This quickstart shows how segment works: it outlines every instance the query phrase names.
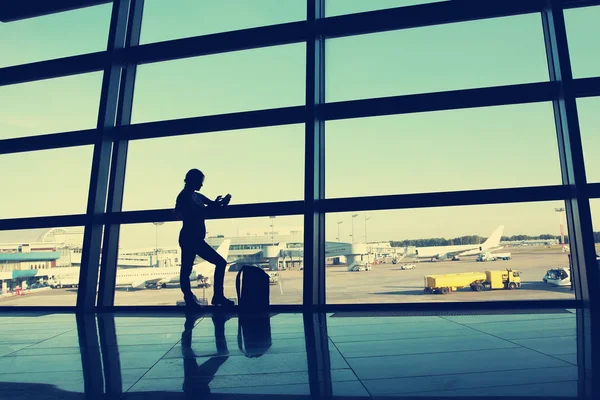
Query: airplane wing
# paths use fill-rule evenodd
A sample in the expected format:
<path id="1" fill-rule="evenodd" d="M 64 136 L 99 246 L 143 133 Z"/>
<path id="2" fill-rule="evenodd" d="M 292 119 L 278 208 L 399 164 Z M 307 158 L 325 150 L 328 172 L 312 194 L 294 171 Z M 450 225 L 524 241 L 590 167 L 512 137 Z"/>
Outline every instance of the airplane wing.
<path id="1" fill-rule="evenodd" d="M 135 289 L 145 289 L 147 285 L 152 284 L 156 284 L 165 283 L 169 281 L 168 279 L 162 278 L 151 278 L 153 279 L 136 280 L 131 283 L 131 287 Z"/>
<path id="2" fill-rule="evenodd" d="M 144 289 L 148 283 L 152 283 L 147 280 L 140 280 L 136 281 L 133 281 L 131 285 L 133 289 Z"/>

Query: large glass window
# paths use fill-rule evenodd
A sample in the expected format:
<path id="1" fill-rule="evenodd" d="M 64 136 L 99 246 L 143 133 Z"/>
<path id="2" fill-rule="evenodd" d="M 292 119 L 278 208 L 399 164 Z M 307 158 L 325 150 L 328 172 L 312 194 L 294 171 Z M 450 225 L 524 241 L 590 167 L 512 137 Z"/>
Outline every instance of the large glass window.
<path id="1" fill-rule="evenodd" d="M 303 105 L 305 101 L 305 44 L 294 44 L 176 60 L 144 65 L 138 68 L 132 118 L 133 122 L 144 122 L 272 108 Z"/>
<path id="2" fill-rule="evenodd" d="M 553 113 L 551 102 L 470 109 L 331 121 L 326 122 L 326 197 L 368 196 L 385 194 L 410 193 L 561 184 L 561 178 Z"/>
<path id="3" fill-rule="evenodd" d="M 0 171 L 2 171 L 2 189 L 0 197 L 0 218 L 30 217 L 52 215 L 78 214 L 85 213 L 86 209 L 92 158 L 92 146 L 88 146 L 0 155 Z"/>
<path id="4" fill-rule="evenodd" d="M 584 154 L 586 167 L 587 182 L 600 182 L 600 160 L 597 158 L 600 153 L 600 98 L 594 97 L 592 98 L 582 98 L 577 100 L 577 105 L 581 134 Z"/>
<path id="5" fill-rule="evenodd" d="M 83 227 L 70 227 L 4 231 L 0 231 L 0 306 L 74 306 L 76 301 L 82 250 L 83 236 Z"/>
<path id="6" fill-rule="evenodd" d="M 594 240 L 596 252 L 597 256 L 600 256 L 600 199 L 590 199 L 590 206 L 592 217 L 592 223 L 594 235 Z"/>
<path id="7" fill-rule="evenodd" d="M 285 126 L 222 132 L 134 141 L 130 142 L 125 187 L 124 210 L 139 209 L 168 208 L 174 207 L 176 196 L 183 187 L 185 175 L 190 168 L 199 168 L 206 176 L 202 192 L 212 199 L 219 195 L 232 194 L 231 204 L 254 203 L 302 199 L 304 186 L 304 125 Z"/>
<path id="8" fill-rule="evenodd" d="M 598 40 L 600 36 L 600 6 L 588 7 L 571 9 L 565 11 L 565 21 L 567 29 L 568 42 L 572 68 L 574 78 L 595 77 L 600 75 L 600 44 Z"/>
<path id="9" fill-rule="evenodd" d="M 328 303 L 392 303 L 411 302 L 466 301 L 570 299 L 575 296 L 570 286 L 569 251 L 564 212 L 564 202 L 510 204 L 394 210 L 348 213 L 331 213 L 326 216 L 326 286 Z"/>
<path id="10" fill-rule="evenodd" d="M 306 20 L 306 2 L 302 0 L 290 0 L 283 2 L 276 0 L 222 0 L 218 1 L 202 0 L 146 0 L 144 4 L 144 11 L 141 38 L 142 44 L 229 31 L 297 21 Z"/>
<path id="11" fill-rule="evenodd" d="M 326 0 L 326 17 L 369 11 L 400 7 L 410 6 L 431 3 L 447 1 L 448 0 L 382 0 L 374 1 L 352 0 Z"/>
<path id="12" fill-rule="evenodd" d="M 426 27 L 331 39 L 327 41 L 326 60 L 326 91 L 327 101 L 337 101 L 441 91 L 544 81 L 549 80 L 542 27 L 538 13 L 518 16 Z"/>
<path id="13" fill-rule="evenodd" d="M 92 73 L 18 84 L 0 87 L 0 139 L 23 137 L 35 135 L 95 128 L 97 124 L 102 78 L 102 72 Z"/>
<path id="14" fill-rule="evenodd" d="M 78 73 L 71 64 L 68 77 L 53 67 L 46 79 L 0 86 L 0 141 L 37 150 L 9 149 L 1 156 L 0 220 L 6 220 L 0 235 L 0 305 L 76 305 L 84 227 L 16 230 L 45 224 L 40 217 L 85 216 L 90 192 L 102 193 L 110 183 L 101 177 L 118 166 L 125 175 L 122 209 L 128 214 L 119 234 L 115 305 L 180 305 L 179 270 L 182 262 L 178 239 L 181 222 L 143 222 L 150 213 L 173 208 L 187 171 L 196 167 L 207 175 L 201 192 L 211 199 L 230 192 L 235 210 L 256 210 L 255 217 L 207 220 L 207 242 L 226 257 L 225 294 L 235 299 L 235 277 L 241 264 L 257 264 L 271 275 L 271 304 L 301 304 L 303 299 L 304 215 L 268 217 L 272 203 L 281 202 L 273 213 L 303 212 L 292 207 L 306 201 L 304 188 L 317 182 L 306 178 L 306 150 L 324 153 L 325 184 L 325 206 L 317 201 L 316 209 L 326 209 L 326 295 L 329 304 L 572 299 L 569 245 L 563 201 L 347 212 L 336 212 L 338 199 L 418 193 L 445 201 L 444 192 L 542 187 L 562 184 L 552 98 L 530 104 L 531 97 L 501 98 L 498 106 L 432 111 L 401 114 L 333 120 L 317 106 L 317 118 L 324 118 L 325 144 L 307 150 L 305 121 L 242 121 L 241 116 L 272 116 L 288 106 L 301 113 L 306 104 L 307 45 L 315 32 L 307 22 L 307 0 L 144 0 L 139 47 L 156 48 L 156 61 L 137 64 L 131 122 L 140 129 L 128 143 L 126 163 L 113 164 L 109 157 L 92 166 L 93 150 L 110 150 L 122 129 L 97 131 L 100 99 L 119 105 L 119 91 L 101 94 L 104 71 Z M 348 36 L 326 36 L 324 78 L 317 81 L 328 102 L 343 108 L 346 101 L 418 94 L 419 102 L 431 102 L 440 92 L 536 83 L 550 86 L 541 12 L 525 14 L 468 21 Z M 111 1 L 103 4 L 0 24 L 0 68 L 106 51 L 114 7 Z M 600 76 L 597 36 L 600 6 L 564 9 L 573 75 L 577 78 Z M 408 9 L 461 6 L 449 0 L 324 0 L 326 14 L 316 31 L 349 18 L 361 25 L 358 13 L 395 8 Z M 173 40 L 186 47 L 196 40 L 177 40 L 206 35 L 206 41 L 240 29 L 252 36 L 252 47 L 200 56 L 184 49 L 182 58 L 172 59 L 156 43 Z M 577 99 L 587 178 L 590 183 L 600 182 L 597 158 L 600 97 Z M 192 286 L 200 300 L 209 303 L 213 292 L 213 267 L 196 258 Z M 274 30 L 289 33 L 305 30 L 300 42 L 274 45 L 259 28 L 283 24 Z M 92 136 L 102 133 L 101 143 L 69 147 L 71 135 Z M 91 225 L 98 228 L 111 222 L 103 209 Z M 128 61 L 129 49 L 120 49 L 107 58 Z M 207 126 L 181 130 L 187 117 Z M 503 8 L 497 0 L 484 7 L 492 14 Z M 101 174 L 94 187 L 89 187 L 92 167 Z M 449 283 L 434 285 L 438 276 L 450 274 Z M 471 281 L 460 280 L 456 274 L 479 276 Z M 597 214 L 598 199 L 591 199 L 592 213 Z M 247 128 L 243 126 L 288 123 L 294 124 Z M 121 34 L 130 17 L 119 19 Z M 38 64 L 25 68 L 35 76 Z M 231 113 L 235 124 L 226 122 Z"/>
<path id="15" fill-rule="evenodd" d="M 303 219 L 300 215 L 271 217 L 252 218 L 206 221 L 207 232 L 206 242 L 227 260 L 224 289 L 227 297 L 236 299 L 235 279 L 240 266 L 247 264 L 254 264 L 264 269 L 270 276 L 270 304 L 298 304 L 302 303 L 303 267 Z M 175 305 L 184 300 L 179 285 L 179 272 L 181 264 L 181 250 L 178 244 L 178 238 L 181 222 L 121 225 L 115 305 Z M 214 266 L 197 257 L 191 275 L 193 292 L 200 301 L 210 304 L 213 293 Z"/>
<path id="16" fill-rule="evenodd" d="M 0 23 L 0 68 L 10 66 L 106 50 L 112 5 L 111 3 L 32 18 L 10 22 Z"/>

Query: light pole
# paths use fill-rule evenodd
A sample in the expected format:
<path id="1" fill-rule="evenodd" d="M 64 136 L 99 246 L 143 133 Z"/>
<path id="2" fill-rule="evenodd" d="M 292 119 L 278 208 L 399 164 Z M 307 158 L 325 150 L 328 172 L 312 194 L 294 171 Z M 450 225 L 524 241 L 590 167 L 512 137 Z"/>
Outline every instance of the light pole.
<path id="1" fill-rule="evenodd" d="M 342 222 L 344 221 L 338 221 L 337 224 L 337 238 L 336 238 L 339 243 L 340 241 L 340 224 L 344 223 Z"/>
<path id="2" fill-rule="evenodd" d="M 562 214 L 565 210 L 564 206 L 560 208 L 556 208 L 553 210 L 558 213 L 559 219 L 560 234 L 561 238 L 561 243 L 563 251 L 565 250 L 564 232 Z"/>
<path id="3" fill-rule="evenodd" d="M 156 264 L 157 268 L 159 266 L 158 261 L 158 228 L 159 226 L 164 224 L 164 222 L 153 222 L 153 223 L 155 226 L 155 248 Z"/>
<path id="4" fill-rule="evenodd" d="M 352 243 L 356 242 L 355 241 L 354 234 L 354 219 L 360 214 L 353 214 L 352 217 L 352 235 L 351 233 L 352 239 Z"/>
<path id="5" fill-rule="evenodd" d="M 367 247 L 367 262 L 370 263 L 370 252 L 371 252 L 368 247 L 368 243 L 367 228 L 367 221 L 372 217 L 367 217 L 365 214 L 365 244 Z"/>
<path id="6" fill-rule="evenodd" d="M 274 245 L 274 221 L 276 217 L 274 216 L 270 216 L 271 222 L 270 226 L 271 228 L 271 237 L 272 245 Z"/>

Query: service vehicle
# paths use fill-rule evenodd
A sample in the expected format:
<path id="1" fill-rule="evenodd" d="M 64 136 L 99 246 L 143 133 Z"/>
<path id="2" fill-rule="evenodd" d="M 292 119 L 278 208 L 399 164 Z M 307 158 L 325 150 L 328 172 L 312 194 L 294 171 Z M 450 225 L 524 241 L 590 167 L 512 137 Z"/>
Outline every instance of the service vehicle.
<path id="1" fill-rule="evenodd" d="M 557 286 L 570 286 L 571 284 L 570 273 L 569 268 L 565 267 L 561 267 L 557 268 L 549 269 L 543 279 L 544 282 L 550 284 Z"/>
<path id="2" fill-rule="evenodd" d="M 427 293 L 436 293 L 445 294 L 462 288 L 469 287 L 474 291 L 481 291 L 487 289 L 507 289 L 512 290 L 521 287 L 521 282 L 520 271 L 508 269 L 506 270 L 479 272 L 471 272 L 437 275 L 424 276 L 424 291 Z"/>
<path id="3" fill-rule="evenodd" d="M 498 260 L 510 260 L 511 258 L 511 253 L 493 253 L 492 256 L 493 256 Z"/>
<path id="4" fill-rule="evenodd" d="M 482 291 L 486 289 L 504 289 L 513 290 L 521 287 L 521 279 L 519 270 L 505 269 L 507 270 L 485 271 L 486 277 L 487 278 L 473 282 L 470 286 L 473 291 Z"/>
<path id="5" fill-rule="evenodd" d="M 491 253 L 487 252 L 485 253 L 480 253 L 476 259 L 476 261 L 481 262 L 492 261 L 496 261 L 496 258 Z"/>

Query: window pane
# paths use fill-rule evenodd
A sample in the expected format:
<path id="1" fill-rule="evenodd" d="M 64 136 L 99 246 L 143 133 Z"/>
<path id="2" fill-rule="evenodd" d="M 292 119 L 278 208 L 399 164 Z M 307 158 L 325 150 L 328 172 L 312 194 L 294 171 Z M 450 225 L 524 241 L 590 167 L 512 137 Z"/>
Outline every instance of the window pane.
<path id="1" fill-rule="evenodd" d="M 587 182 L 600 182 L 600 161 L 598 157 L 600 150 L 600 98 L 596 97 L 594 98 L 582 98 L 577 100 L 577 106 L 585 161 L 586 167 Z"/>
<path id="2" fill-rule="evenodd" d="M 600 256 L 600 199 L 590 199 L 590 206 L 592 217 L 592 223 L 594 235 L 594 239 L 597 257 Z"/>
<path id="3" fill-rule="evenodd" d="M 477 189 L 561 184 L 561 178 L 552 106 L 551 102 L 519 105 L 458 110 L 332 121 L 326 122 L 326 192 L 328 197 L 368 196 L 372 195 Z"/>
<path id="4" fill-rule="evenodd" d="M 176 196 L 183 187 L 185 175 L 190 168 L 199 168 L 207 176 L 201 192 L 213 200 L 218 195 L 232 194 L 231 204 L 235 204 L 295 200 L 301 200 L 304 195 L 304 125 L 285 126 L 221 132 L 133 141 L 129 145 L 129 149 L 124 198 L 124 210 L 167 208 L 174 207 Z"/>
<path id="5" fill-rule="evenodd" d="M 132 118 L 134 122 L 152 121 L 290 106 L 304 105 L 305 87 L 305 44 L 294 44 L 235 52 L 143 65 L 138 68 Z"/>
<path id="6" fill-rule="evenodd" d="M 0 306 L 75 306 L 76 300 L 83 239 L 83 227 L 0 231 Z"/>
<path id="7" fill-rule="evenodd" d="M 76 10 L 5 23 L 0 23 L 0 67 L 29 63 L 106 50 L 111 14 L 112 4 L 105 4 L 97 6 L 84 8 Z"/>
<path id="8" fill-rule="evenodd" d="M 30 217 L 52 215 L 80 214 L 86 211 L 92 156 L 92 146 L 79 147 L 11 154 L 0 156 L 0 171 L 3 171 L 2 178 L 2 194 L 0 198 L 0 218 Z"/>
<path id="9" fill-rule="evenodd" d="M 326 17 L 369 11 L 409 6 L 446 1 L 447 0 L 379 0 L 375 1 L 353 0 L 326 0 Z"/>
<path id="10" fill-rule="evenodd" d="M 326 80 L 327 101 L 335 101 L 473 88 L 544 81 L 549 81 L 542 27 L 538 13 L 511 17 L 442 25 L 331 39 L 327 41 Z"/>
<path id="11" fill-rule="evenodd" d="M 461 301 L 572 299 L 574 295 L 567 277 L 547 283 L 543 280 L 548 270 L 566 268 L 565 274 L 570 278 L 568 248 L 561 245 L 561 230 L 567 238 L 564 211 L 555 211 L 564 207 L 564 202 L 530 203 L 395 210 L 348 213 L 331 213 L 326 216 L 326 279 L 328 303 L 373 303 Z M 425 292 L 425 276 L 448 275 L 431 287 L 460 287 L 444 295 Z M 518 280 L 486 276 L 486 271 L 498 271 L 506 273 L 507 268 L 519 273 Z M 487 285 L 490 279 L 495 288 L 484 287 L 481 293 L 471 290 L 470 284 L 477 281 Z M 523 285 L 515 290 L 505 290 L 502 283 L 519 285 L 520 278 Z M 464 273 L 479 273 L 474 276 L 465 277 Z"/>
<path id="12" fill-rule="evenodd" d="M 270 289 L 270 304 L 298 304 L 302 303 L 303 259 L 303 216 L 279 216 L 274 218 L 265 217 L 222 220 L 210 220 L 206 222 L 208 232 L 206 242 L 218 251 L 229 262 L 225 274 L 225 295 L 232 300 L 236 298 L 235 281 L 237 270 L 242 264 L 255 264 L 265 269 L 272 278 Z M 169 222 L 162 224 L 134 224 L 121 226 L 115 305 L 175 305 L 183 299 L 179 284 L 179 272 L 181 264 L 181 251 L 178 244 L 178 238 L 181 222 Z M 192 290 L 198 299 L 210 303 L 213 295 L 213 282 L 214 266 L 197 257 L 192 275 Z M 160 292 L 156 282 L 160 282 Z"/>
<path id="13" fill-rule="evenodd" d="M 571 9 L 565 11 L 565 21 L 567 29 L 568 43 L 573 73 L 574 78 L 591 77 L 600 76 L 600 43 L 597 38 L 600 37 L 600 7 L 591 7 Z"/>
<path id="14" fill-rule="evenodd" d="M 0 87 L 0 139 L 3 139 L 95 128 L 97 123 L 102 77 L 102 72 L 92 73 L 26 83 Z"/>
<path id="15" fill-rule="evenodd" d="M 218 1 L 202 0 L 146 0 L 144 4 L 144 11 L 141 38 L 141 44 L 182 38 L 283 23 L 306 20 L 306 4 L 304 0 L 288 0 L 284 2 L 277 0 L 222 0 Z"/>

